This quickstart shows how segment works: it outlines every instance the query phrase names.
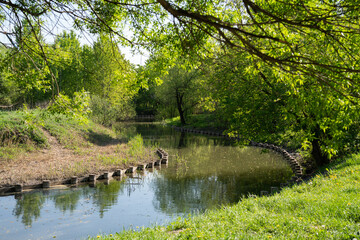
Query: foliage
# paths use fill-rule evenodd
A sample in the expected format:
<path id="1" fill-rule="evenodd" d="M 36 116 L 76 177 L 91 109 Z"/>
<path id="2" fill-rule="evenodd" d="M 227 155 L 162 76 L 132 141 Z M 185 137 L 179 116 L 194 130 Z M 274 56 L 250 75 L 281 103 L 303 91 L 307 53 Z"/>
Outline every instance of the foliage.
<path id="1" fill-rule="evenodd" d="M 49 111 L 65 114 L 85 121 L 89 111 L 89 95 L 96 95 L 108 103 L 113 115 L 106 125 L 118 119 L 125 118 L 133 115 L 131 102 L 134 95 L 138 90 L 138 86 L 135 80 L 135 72 L 129 62 L 125 60 L 116 43 L 109 36 L 102 34 L 91 48 L 87 45 L 81 46 L 77 36 L 73 31 L 60 33 L 56 38 L 54 44 L 48 44 L 42 41 L 41 33 L 39 28 L 34 36 L 30 28 L 24 28 L 31 32 L 25 37 L 19 38 L 19 48 L 14 48 L 2 52 L 1 56 L 2 62 L 0 70 L 0 104 L 10 105 L 16 103 L 27 103 L 31 107 L 52 101 Z M 40 50 L 45 52 L 40 56 L 35 53 Z M 34 43 L 41 40 L 41 46 Z M 44 59 L 44 54 L 52 56 Z M 102 115 L 95 111 L 94 115 Z"/>
<path id="2" fill-rule="evenodd" d="M 56 91 L 55 84 L 49 76 L 49 66 L 47 61 L 42 57 L 45 53 L 49 55 L 50 49 L 47 47 L 43 47 L 44 41 L 38 28 L 33 27 L 33 22 L 24 21 L 22 27 L 23 32 L 16 34 L 16 47 L 6 50 L 2 57 L 1 70 L 1 80 L 4 92 L 9 92 L 10 94 L 10 98 L 6 99 L 7 103 L 15 103 L 19 102 L 33 105 L 37 102 L 41 102 L 50 97 Z M 42 52 L 41 56 L 35 52 Z M 24 37 L 20 37 L 21 33 Z M 9 91 L 16 90 L 16 92 Z"/>
<path id="3" fill-rule="evenodd" d="M 116 42 L 115 42 L 108 36 L 104 35 L 100 35 L 92 48 L 85 48 L 83 55 L 83 62 L 85 70 L 85 76 L 86 80 L 84 81 L 85 89 L 89 91 L 93 94 L 106 99 L 113 105 L 119 105 L 130 100 L 133 95 L 137 92 L 137 87 L 135 83 L 135 72 L 132 67 L 119 50 Z"/>
<path id="4" fill-rule="evenodd" d="M 83 52 L 85 47 L 81 47 L 78 37 L 73 31 L 67 32 L 64 31 L 56 37 L 53 45 L 52 46 L 52 60 L 51 69 L 54 73 L 56 75 L 59 87 L 59 91 L 68 96 L 73 97 L 74 92 L 80 92 L 84 87 L 85 78 L 83 68 L 84 70 L 84 63 Z"/>
<path id="5" fill-rule="evenodd" d="M 197 62 L 195 57 L 190 59 L 182 58 L 180 56 L 176 60 L 176 56 L 172 56 L 170 63 L 165 64 L 163 59 L 168 56 L 161 51 L 157 54 L 152 56 L 147 62 L 146 67 L 139 73 L 143 76 L 147 76 L 150 83 L 149 85 L 153 87 L 147 92 L 154 91 L 155 95 L 154 101 L 157 102 L 157 114 L 159 118 L 164 118 L 173 117 L 179 114 L 182 124 L 186 124 L 186 117 L 194 111 L 199 101 L 198 100 L 201 96 L 199 81 L 200 75 L 195 63 Z M 157 84 L 154 87 L 153 84 Z"/>
<path id="6" fill-rule="evenodd" d="M 304 149 L 309 151 L 318 165 L 326 163 L 334 156 L 344 154 L 357 148 L 359 127 L 358 122 L 359 117 L 357 106 L 353 105 L 347 98 L 336 92 L 332 91 L 330 87 L 320 85 L 312 78 L 282 73 L 283 79 L 279 78 L 277 70 L 243 53 L 234 52 L 226 54 L 220 54 L 215 58 L 206 60 L 201 67 L 206 77 L 203 86 L 206 90 L 207 96 L 201 101 L 204 108 L 215 112 L 217 116 L 227 127 L 229 134 L 239 134 L 246 138 L 257 141 L 269 141 L 286 144 L 281 138 L 291 132 L 295 133 L 299 142 Z"/>
<path id="7" fill-rule="evenodd" d="M 96 122 L 103 125 L 108 126 L 112 125 L 112 124 L 116 119 L 117 114 L 116 113 L 115 109 L 111 107 L 111 105 L 107 100 L 102 98 L 95 95 L 94 94 L 91 98 L 90 105 L 91 111 L 92 109 L 91 115 L 91 119 Z"/>
<path id="8" fill-rule="evenodd" d="M 134 109 L 133 108 L 130 102 L 125 103 L 121 105 L 111 105 L 111 103 L 107 100 L 98 96 L 94 95 L 91 98 L 90 104 L 91 112 L 91 119 L 97 123 L 107 126 L 109 126 L 113 125 L 116 121 L 126 119 L 131 117 L 135 115 Z"/>
<path id="9" fill-rule="evenodd" d="M 87 116 L 91 111 L 89 107 L 89 105 L 90 97 L 88 93 L 83 90 L 81 92 L 77 92 L 73 93 L 74 97 L 71 99 L 67 96 L 60 93 L 59 94 L 55 99 L 49 106 L 47 110 L 51 113 L 54 114 L 62 114 L 68 116 L 81 122 L 86 122 L 87 120 Z"/>
<path id="10" fill-rule="evenodd" d="M 138 92 L 133 98 L 133 102 L 135 106 L 135 110 L 137 115 L 155 115 L 159 107 L 159 102 L 155 94 L 156 83 L 154 83 L 151 81 L 149 81 L 148 85 L 145 89 L 145 87 L 141 87 Z"/>
<path id="11" fill-rule="evenodd" d="M 10 31 L 6 35 L 15 46 L 15 39 L 23 39 L 27 37 L 24 30 L 28 25 L 35 32 L 35 22 L 39 31 L 49 32 L 46 27 L 39 24 L 47 19 L 51 19 L 53 12 L 64 14 L 70 19 L 75 19 L 74 24 L 77 28 L 95 33 L 112 34 L 117 37 L 121 43 L 131 45 L 142 44 L 152 51 L 156 51 L 165 48 L 167 52 L 176 54 L 180 52 L 205 54 L 200 49 L 210 50 L 216 40 L 219 45 L 232 47 L 250 55 L 264 63 L 271 65 L 282 75 L 283 71 L 290 72 L 294 76 L 299 75 L 312 78 L 319 84 L 329 86 L 335 92 L 340 92 L 350 98 L 357 97 L 353 94 L 359 87 L 355 80 L 358 79 L 359 43 L 359 33 L 358 20 L 359 5 L 357 1 L 343 0 L 336 2 L 329 0 L 324 1 L 314 0 L 301 1 L 297 0 L 290 3 L 285 3 L 280 1 L 246 0 L 225 2 L 219 1 L 186 0 L 176 1 L 158 0 L 154 2 L 146 0 L 117 2 L 109 1 L 69 1 L 65 3 L 59 0 L 35 2 L 21 2 L 14 4 L 7 2 L 0 3 L 5 10 L 7 6 L 11 9 L 7 15 L 2 11 L 3 21 L 19 28 Z M 40 49 L 37 53 L 44 53 Z M 129 29 L 133 34 L 128 34 Z"/>

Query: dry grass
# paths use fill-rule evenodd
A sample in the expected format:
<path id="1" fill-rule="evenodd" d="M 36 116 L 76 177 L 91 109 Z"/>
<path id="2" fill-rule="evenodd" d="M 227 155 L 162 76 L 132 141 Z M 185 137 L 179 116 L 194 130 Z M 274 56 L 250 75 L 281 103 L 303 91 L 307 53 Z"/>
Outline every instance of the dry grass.
<path id="1" fill-rule="evenodd" d="M 74 176 L 83 176 L 92 173 L 97 173 L 114 170 L 119 168 L 123 168 L 135 163 L 144 163 L 156 160 L 156 154 L 150 149 L 144 149 L 143 153 L 141 157 L 137 157 L 131 156 L 127 145 L 113 140 L 107 144 L 98 145 L 92 144 L 71 149 L 59 143 L 57 139 L 44 130 L 44 133 L 48 140 L 48 148 L 35 151 L 19 153 L 16 158 L 11 161 L 0 161 L 0 187 L 3 186 L 17 184 L 24 184 L 28 185 L 40 183 L 43 180 L 59 181 Z"/>

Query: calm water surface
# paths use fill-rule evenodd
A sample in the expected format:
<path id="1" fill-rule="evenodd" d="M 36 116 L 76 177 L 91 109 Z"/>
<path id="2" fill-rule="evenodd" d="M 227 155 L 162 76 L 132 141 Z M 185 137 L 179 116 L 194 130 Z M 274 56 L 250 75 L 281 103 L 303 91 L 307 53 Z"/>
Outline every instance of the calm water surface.
<path id="1" fill-rule="evenodd" d="M 43 191 L 33 191 L 16 195 L 0 197 L 0 240 L 7 239 L 61 239 L 85 239 L 89 236 L 113 233 L 126 229 L 139 229 L 143 226 L 151 226 L 157 224 L 165 224 L 179 216 L 185 216 L 190 213 L 198 213 L 208 209 L 212 209 L 224 204 L 232 204 L 238 202 L 242 196 L 246 196 L 250 193 L 258 194 L 262 190 L 270 190 L 270 186 L 278 186 L 292 176 L 291 170 L 281 156 L 274 152 L 264 151 L 258 148 L 233 146 L 234 144 L 218 137 L 212 137 L 186 133 L 181 133 L 159 124 L 139 123 L 117 125 L 117 130 L 122 137 L 131 137 L 140 133 L 143 137 L 146 144 L 161 146 L 170 154 L 168 165 L 155 169 L 106 182 L 99 182 L 94 186 L 80 186 L 76 188 L 66 188 Z"/>

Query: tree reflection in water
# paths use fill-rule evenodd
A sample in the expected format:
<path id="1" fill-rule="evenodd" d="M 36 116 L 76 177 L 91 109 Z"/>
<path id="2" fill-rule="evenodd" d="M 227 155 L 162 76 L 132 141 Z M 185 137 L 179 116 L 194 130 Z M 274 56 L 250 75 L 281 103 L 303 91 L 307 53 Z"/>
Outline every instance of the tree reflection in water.
<path id="1" fill-rule="evenodd" d="M 17 195 L 16 201 L 16 205 L 13 211 L 13 214 L 19 219 L 21 216 L 21 222 L 27 227 L 31 227 L 34 220 L 37 220 L 40 216 L 40 212 L 46 198 L 42 192 L 35 192 L 37 193 L 29 194 L 21 194 Z"/>
<path id="2" fill-rule="evenodd" d="M 81 199 L 85 200 L 92 201 L 93 205 L 99 213 L 101 219 L 107 210 L 117 203 L 118 198 L 124 191 L 127 186 L 123 181 L 112 181 L 108 184 L 100 183 L 93 188 L 86 186 L 71 189 L 61 190 L 57 190 L 35 191 L 16 195 L 16 205 L 12 213 L 19 219 L 20 217 L 22 222 L 26 227 L 31 227 L 34 220 L 35 221 L 41 217 L 41 211 L 46 201 L 52 201 L 57 209 L 64 213 L 67 212 L 72 212 L 76 210 Z"/>
<path id="3" fill-rule="evenodd" d="M 280 156 L 278 156 L 274 153 L 263 154 L 261 149 L 246 147 L 231 147 L 211 145 L 202 146 L 194 143 L 185 148 L 177 149 L 173 149 L 172 152 L 175 156 L 172 163 L 175 165 L 164 171 L 161 178 L 154 179 L 154 189 L 156 198 L 153 203 L 154 207 L 169 214 L 182 213 L 190 213 L 194 211 L 202 211 L 220 206 L 224 204 L 230 204 L 238 202 L 242 197 L 253 193 L 258 194 L 263 190 L 269 190 L 271 186 L 279 186 L 281 182 L 285 182 L 292 174 L 291 170 L 287 164 L 283 161 L 279 160 Z M 183 143 L 186 141 L 179 141 Z"/>

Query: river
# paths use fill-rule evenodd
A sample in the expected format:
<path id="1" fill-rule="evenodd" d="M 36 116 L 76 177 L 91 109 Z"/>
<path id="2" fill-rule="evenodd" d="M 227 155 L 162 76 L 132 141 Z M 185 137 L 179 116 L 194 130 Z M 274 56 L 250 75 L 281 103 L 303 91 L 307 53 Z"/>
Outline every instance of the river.
<path id="1" fill-rule="evenodd" d="M 280 155 L 274 152 L 258 148 L 238 146 L 234 142 L 218 137 L 179 132 L 166 126 L 155 123 L 123 123 L 115 125 L 120 138 L 128 139 L 138 134 L 142 135 L 146 146 L 160 146 L 169 153 L 169 163 L 158 168 L 148 170 L 143 173 L 137 173 L 121 179 L 103 182 L 99 182 L 92 186 L 87 185 L 71 188 L 64 186 L 57 189 L 45 190 L 36 190 L 15 195 L 0 197 L 0 239 L 85 239 L 89 236 L 114 233 L 127 229 L 139 230 L 143 227 L 165 224 L 180 216 L 201 213 L 207 209 L 213 209 L 223 205 L 234 204 L 250 194 L 258 194 L 263 190 L 269 191 L 272 186 L 277 186 L 291 178 L 292 172 L 290 168 Z"/>

